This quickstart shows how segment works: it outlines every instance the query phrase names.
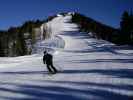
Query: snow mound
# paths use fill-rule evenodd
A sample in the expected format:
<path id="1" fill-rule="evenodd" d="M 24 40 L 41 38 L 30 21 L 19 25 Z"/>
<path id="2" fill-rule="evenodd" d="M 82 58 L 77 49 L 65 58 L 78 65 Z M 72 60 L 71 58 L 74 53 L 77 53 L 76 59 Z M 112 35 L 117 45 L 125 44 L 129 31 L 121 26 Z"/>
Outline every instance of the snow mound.
<path id="1" fill-rule="evenodd" d="M 46 51 L 54 53 L 52 52 L 54 52 L 58 50 L 60 50 L 64 48 L 65 46 L 65 42 L 61 37 L 57 36 L 50 38 L 36 43 L 35 46 L 36 49 L 37 47 L 36 51 L 33 52 L 40 54 L 38 53 L 41 53 L 46 50 Z"/>

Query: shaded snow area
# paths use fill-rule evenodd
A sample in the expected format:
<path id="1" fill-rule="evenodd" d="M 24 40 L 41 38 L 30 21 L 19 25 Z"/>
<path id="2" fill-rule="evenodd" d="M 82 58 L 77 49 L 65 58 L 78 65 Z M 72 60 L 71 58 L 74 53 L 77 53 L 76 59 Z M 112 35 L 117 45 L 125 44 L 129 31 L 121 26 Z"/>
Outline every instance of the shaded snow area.
<path id="1" fill-rule="evenodd" d="M 133 100 L 133 50 L 127 46 L 123 46 L 119 47 L 106 41 L 102 40 L 97 40 L 92 38 L 86 33 L 82 33 L 78 32 L 78 28 L 76 24 L 71 23 L 71 18 L 70 14 L 65 16 L 59 16 L 55 18 L 51 21 L 47 23 L 52 31 L 52 35 L 51 39 L 45 41 L 41 41 L 38 43 L 39 53 L 29 56 L 25 56 L 10 58 L 11 57 L 0 58 L 0 100 Z M 44 49 L 48 48 L 53 51 L 54 61 L 54 65 L 59 71 L 59 73 L 53 75 L 49 75 L 47 71 L 46 66 L 43 64 L 42 59 L 43 54 L 42 51 L 44 47 Z M 57 41 L 56 43 L 53 41 Z"/>

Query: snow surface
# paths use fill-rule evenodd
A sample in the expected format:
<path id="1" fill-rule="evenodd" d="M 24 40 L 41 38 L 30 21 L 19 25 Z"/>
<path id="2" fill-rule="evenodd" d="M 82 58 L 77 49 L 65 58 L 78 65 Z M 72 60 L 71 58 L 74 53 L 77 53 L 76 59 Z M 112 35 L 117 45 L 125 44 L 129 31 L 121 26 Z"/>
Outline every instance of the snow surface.
<path id="1" fill-rule="evenodd" d="M 52 31 L 52 35 L 51 40 L 41 41 L 38 44 L 39 51 L 38 54 L 34 54 L 29 56 L 13 57 L 8 57 L 0 58 L 0 100 L 132 100 L 133 92 L 133 49 L 126 47 L 119 47 L 106 41 L 102 40 L 97 40 L 93 38 L 86 33 L 82 33 L 78 32 L 78 26 L 69 22 L 71 22 L 71 16 L 70 14 L 66 16 L 59 16 L 55 18 L 51 21 L 47 23 Z M 43 50 L 49 48 L 50 48 L 50 51 L 53 50 L 54 59 L 54 63 L 55 67 L 59 70 L 59 73 L 50 76 L 47 72 L 46 66 L 42 63 Z M 59 41 L 54 44 L 53 46 L 53 41 Z M 40 47 L 45 48 L 40 50 Z"/>

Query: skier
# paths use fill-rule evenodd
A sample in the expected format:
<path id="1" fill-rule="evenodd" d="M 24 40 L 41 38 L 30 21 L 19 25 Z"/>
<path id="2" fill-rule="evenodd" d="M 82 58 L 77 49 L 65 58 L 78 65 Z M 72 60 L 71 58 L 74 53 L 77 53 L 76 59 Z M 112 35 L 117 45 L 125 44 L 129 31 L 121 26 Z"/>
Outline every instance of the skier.
<path id="1" fill-rule="evenodd" d="M 43 62 L 45 65 L 46 63 L 47 68 L 50 73 L 55 74 L 57 73 L 57 69 L 53 66 L 53 56 L 50 54 L 46 52 L 48 51 L 44 51 Z"/>

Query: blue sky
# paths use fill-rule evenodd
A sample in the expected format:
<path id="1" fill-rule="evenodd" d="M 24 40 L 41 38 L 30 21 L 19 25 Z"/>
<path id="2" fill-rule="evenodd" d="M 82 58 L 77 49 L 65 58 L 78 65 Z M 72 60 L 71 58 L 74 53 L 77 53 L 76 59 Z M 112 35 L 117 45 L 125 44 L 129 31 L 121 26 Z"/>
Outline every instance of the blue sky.
<path id="1" fill-rule="evenodd" d="M 75 11 L 85 15 L 103 23 L 117 28 L 119 25 L 120 19 L 123 12 L 123 11 L 128 10 L 129 12 L 132 8 L 133 11 L 133 0 L 0 0 L 0 29 L 6 29 L 12 26 L 16 26 L 20 25 L 26 21 L 28 20 L 39 19 L 46 19 L 48 16 L 53 15 L 60 12 L 64 12 Z"/>

